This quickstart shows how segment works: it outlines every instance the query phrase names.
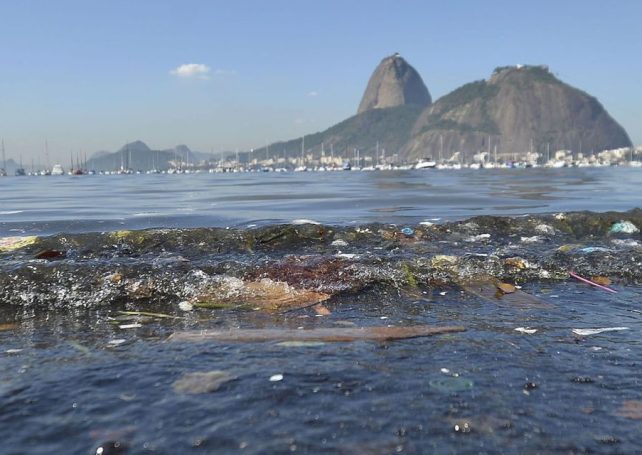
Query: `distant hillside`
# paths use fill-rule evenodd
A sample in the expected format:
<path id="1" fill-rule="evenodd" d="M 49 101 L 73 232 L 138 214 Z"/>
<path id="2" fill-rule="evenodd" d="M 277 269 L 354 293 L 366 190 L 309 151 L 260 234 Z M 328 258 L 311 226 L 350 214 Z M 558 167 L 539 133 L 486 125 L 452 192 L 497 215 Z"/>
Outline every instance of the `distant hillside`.
<path id="1" fill-rule="evenodd" d="M 631 146 L 630 140 L 623 128 L 614 121 L 595 98 L 560 81 L 543 66 L 498 67 L 489 79 L 469 83 L 441 98 L 423 112 L 412 130 L 412 136 L 402 150 L 402 154 L 410 159 L 427 156 L 447 158 L 459 151 L 464 159 L 471 159 L 473 154 L 484 151 L 494 153 L 496 148 L 500 157 L 508 158 L 513 155 L 522 155 L 530 151 L 542 153 L 546 150 L 568 149 L 586 154 L 606 149 Z"/>
<path id="2" fill-rule="evenodd" d="M 211 157 L 210 154 L 205 154 L 191 151 L 186 145 L 179 145 L 172 149 L 160 150 L 152 150 L 143 141 L 136 141 L 131 143 L 126 144 L 116 152 L 101 152 L 94 154 L 87 164 L 87 168 L 99 171 L 109 171 L 122 169 L 143 170 L 155 169 L 162 170 L 168 169 L 174 165 L 193 165 Z"/>
<path id="3" fill-rule="evenodd" d="M 385 150 L 388 156 L 400 149 L 406 142 L 415 123 L 422 110 L 421 106 L 409 104 L 396 107 L 369 110 L 351 117 L 324 131 L 311 134 L 305 136 L 305 154 L 320 158 L 323 146 L 326 156 L 330 156 L 332 149 L 335 156 L 341 156 L 352 159 L 354 149 L 359 149 L 362 156 L 367 155 L 374 156 L 378 142 L 380 153 Z M 288 141 L 270 144 L 268 153 L 270 157 L 301 157 L 302 137 Z M 253 151 L 255 156 L 261 159 L 265 156 L 266 151 L 264 147 Z"/>
<path id="4" fill-rule="evenodd" d="M 359 114 L 323 131 L 305 136 L 305 154 L 320 157 L 322 142 L 327 156 L 332 145 L 336 154 L 352 157 L 352 150 L 358 148 L 365 155 L 373 156 L 377 141 L 389 157 L 397 153 L 397 162 L 407 161 L 412 162 L 424 157 L 448 159 L 455 156 L 463 161 L 471 161 L 473 155 L 488 152 L 493 156 L 506 159 L 523 156 L 531 150 L 543 157 L 546 150 L 554 151 L 564 149 L 590 154 L 609 149 L 632 146 L 626 131 L 612 118 L 595 98 L 559 80 L 544 66 L 514 66 L 497 68 L 489 79 L 468 83 L 431 104 L 430 95 L 419 74 L 397 54 L 382 60 L 371 77 L 359 107 Z M 301 156 L 301 137 L 291 140 L 270 145 L 269 156 Z M 265 152 L 264 148 L 255 151 L 256 156 L 263 157 Z"/>

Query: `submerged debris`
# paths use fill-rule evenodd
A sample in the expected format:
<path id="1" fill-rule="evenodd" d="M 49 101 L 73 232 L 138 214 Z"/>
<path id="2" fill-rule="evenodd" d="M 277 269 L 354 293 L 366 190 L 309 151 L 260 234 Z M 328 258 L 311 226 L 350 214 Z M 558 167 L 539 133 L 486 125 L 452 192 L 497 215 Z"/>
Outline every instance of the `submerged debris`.
<path id="1" fill-rule="evenodd" d="M 175 392 L 186 394 L 196 394 L 209 393 L 217 390 L 224 384 L 238 378 L 224 371 L 214 370 L 215 371 L 187 373 L 173 383 L 172 386 Z"/>
<path id="2" fill-rule="evenodd" d="M 385 327 L 337 328 L 295 329 L 233 329 L 218 331 L 198 331 L 176 332 L 169 337 L 169 341 L 194 342 L 214 341 L 229 342 L 263 342 L 286 341 L 312 341 L 335 342 L 349 342 L 362 340 L 369 341 L 387 341 L 430 336 L 441 334 L 466 331 L 464 327 L 458 326 L 419 326 L 397 327 L 383 326 Z"/>

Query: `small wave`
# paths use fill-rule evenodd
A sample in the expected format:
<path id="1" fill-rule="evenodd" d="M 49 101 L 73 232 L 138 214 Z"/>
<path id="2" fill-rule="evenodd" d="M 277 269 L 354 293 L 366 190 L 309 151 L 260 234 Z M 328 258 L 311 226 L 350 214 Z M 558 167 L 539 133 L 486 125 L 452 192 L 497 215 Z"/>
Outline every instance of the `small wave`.
<path id="1" fill-rule="evenodd" d="M 9 215 L 22 213 L 25 211 L 23 210 L 14 210 L 12 211 L 0 211 L 0 215 Z"/>

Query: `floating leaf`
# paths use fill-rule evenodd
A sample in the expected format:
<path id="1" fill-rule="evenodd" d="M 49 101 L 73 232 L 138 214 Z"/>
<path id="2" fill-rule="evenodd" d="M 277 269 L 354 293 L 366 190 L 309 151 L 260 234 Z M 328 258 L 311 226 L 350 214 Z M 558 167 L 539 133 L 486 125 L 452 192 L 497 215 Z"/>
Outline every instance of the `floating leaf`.
<path id="1" fill-rule="evenodd" d="M 595 283 L 604 286 L 608 286 L 611 284 L 611 280 L 607 277 L 601 276 L 594 276 L 590 279 Z"/>
<path id="2" fill-rule="evenodd" d="M 507 283 L 500 282 L 501 283 L 497 283 L 496 287 L 503 293 L 506 294 L 511 294 L 515 292 L 516 290 L 515 286 L 511 284 Z"/>

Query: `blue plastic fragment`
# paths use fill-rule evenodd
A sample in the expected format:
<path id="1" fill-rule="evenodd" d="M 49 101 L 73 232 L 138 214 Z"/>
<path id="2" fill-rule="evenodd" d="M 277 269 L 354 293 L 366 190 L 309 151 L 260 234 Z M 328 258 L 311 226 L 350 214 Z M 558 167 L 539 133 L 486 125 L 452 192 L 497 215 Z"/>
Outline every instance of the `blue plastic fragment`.
<path id="1" fill-rule="evenodd" d="M 640 232 L 636 225 L 629 221 L 620 221 L 613 224 L 610 230 L 610 233 L 620 233 L 631 234 Z"/>
<path id="2" fill-rule="evenodd" d="M 415 232 L 414 229 L 413 229 L 409 227 L 405 227 L 401 229 L 401 231 L 404 235 L 409 236 L 413 236 Z"/>

